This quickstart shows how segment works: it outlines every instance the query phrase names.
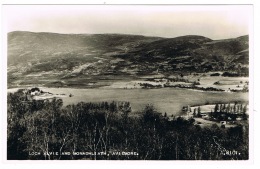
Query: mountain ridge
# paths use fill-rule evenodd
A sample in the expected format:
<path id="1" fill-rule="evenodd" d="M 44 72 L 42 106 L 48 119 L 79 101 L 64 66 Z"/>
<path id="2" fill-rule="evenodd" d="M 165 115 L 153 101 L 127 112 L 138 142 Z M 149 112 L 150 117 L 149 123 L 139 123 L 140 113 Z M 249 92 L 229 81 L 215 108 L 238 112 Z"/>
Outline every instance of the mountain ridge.
<path id="1" fill-rule="evenodd" d="M 43 74 L 47 72 L 49 78 L 53 79 L 53 81 L 58 81 L 63 79 L 75 81 L 79 79 L 89 79 L 90 82 L 99 78 L 109 78 L 117 76 L 132 77 L 138 78 L 140 76 L 150 74 L 159 73 L 163 74 L 188 73 L 219 71 L 228 71 L 237 73 L 242 76 L 248 76 L 249 54 L 249 36 L 246 35 L 235 38 L 219 40 L 215 40 L 199 35 L 188 35 L 171 38 L 151 37 L 140 35 L 112 34 L 66 34 L 38 32 L 15 31 L 8 33 L 8 83 L 31 83 L 28 81 L 38 81 L 42 78 L 35 74 Z M 21 77 L 29 77 L 23 79 Z"/>

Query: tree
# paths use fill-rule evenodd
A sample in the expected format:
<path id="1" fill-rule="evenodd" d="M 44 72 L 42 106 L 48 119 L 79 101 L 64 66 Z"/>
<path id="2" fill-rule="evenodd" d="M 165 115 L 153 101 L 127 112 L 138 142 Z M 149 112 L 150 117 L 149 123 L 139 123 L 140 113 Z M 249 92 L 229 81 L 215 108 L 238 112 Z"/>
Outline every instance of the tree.
<path id="1" fill-rule="evenodd" d="M 133 160 L 156 160 L 160 159 L 165 160 L 217 160 L 232 159 L 229 157 L 220 155 L 219 149 L 223 147 L 232 147 L 232 149 L 240 149 L 241 155 L 237 159 L 248 159 L 248 126 L 240 126 L 233 128 L 223 130 L 216 125 L 209 127 L 206 126 L 202 128 L 198 125 L 194 125 L 195 120 L 193 118 L 187 119 L 180 117 L 175 118 L 171 121 L 167 121 L 167 113 L 162 114 L 156 110 L 153 105 L 147 105 L 139 116 L 131 116 L 131 106 L 129 102 L 115 102 L 89 103 L 81 102 L 75 105 L 62 106 L 62 100 L 52 99 L 43 101 L 25 101 L 26 96 L 22 91 L 12 94 L 8 94 L 8 102 L 7 106 L 8 110 L 8 122 L 7 141 L 8 159 L 52 159 L 99 159 L 103 160 L 108 159 Z M 50 152 L 78 152 L 109 152 L 118 151 L 137 152 L 139 156 L 100 156 L 96 155 L 90 156 L 78 156 L 74 155 L 66 156 L 56 156 L 50 155 Z M 45 154 L 45 156 L 28 156 L 28 151 L 39 151 Z M 193 113 L 201 116 L 201 107 L 193 108 Z M 219 146 L 218 139 L 229 140 Z M 246 105 L 242 108 L 246 110 Z"/>
<path id="2" fill-rule="evenodd" d="M 201 114 L 201 109 L 199 105 L 198 110 L 198 114 L 197 115 L 198 117 L 202 117 Z"/>
<path id="3" fill-rule="evenodd" d="M 240 104 L 240 109 L 239 107 L 240 113 L 243 113 L 243 106 L 244 105 Z"/>
<path id="4" fill-rule="evenodd" d="M 228 103 L 227 108 L 227 113 L 231 113 L 231 107 L 230 103 Z"/>
<path id="5" fill-rule="evenodd" d="M 122 102 L 119 106 L 119 111 L 123 112 L 122 113 L 122 117 L 125 122 L 126 122 L 127 119 L 129 114 L 131 111 L 131 106 L 129 102 Z"/>
<path id="6" fill-rule="evenodd" d="M 167 117 L 167 113 L 165 111 L 164 115 L 165 119 Z"/>
<path id="7" fill-rule="evenodd" d="M 193 110 L 193 117 L 196 117 L 197 116 L 196 109 L 195 107 Z"/>
<path id="8" fill-rule="evenodd" d="M 247 109 L 247 105 L 245 103 L 245 106 L 243 108 L 243 113 L 246 113 Z"/>
<path id="9" fill-rule="evenodd" d="M 233 108 L 233 112 L 236 113 L 237 113 L 237 104 L 234 104 Z"/>
<path id="10" fill-rule="evenodd" d="M 216 104 L 214 110 L 215 114 L 217 112 L 219 112 L 219 104 Z"/>
<path id="11" fill-rule="evenodd" d="M 219 106 L 219 111 L 222 112 L 223 112 L 223 105 L 221 103 Z"/>
<path id="12" fill-rule="evenodd" d="M 223 104 L 223 112 L 227 113 L 225 112 L 227 112 L 226 108 L 226 104 Z"/>

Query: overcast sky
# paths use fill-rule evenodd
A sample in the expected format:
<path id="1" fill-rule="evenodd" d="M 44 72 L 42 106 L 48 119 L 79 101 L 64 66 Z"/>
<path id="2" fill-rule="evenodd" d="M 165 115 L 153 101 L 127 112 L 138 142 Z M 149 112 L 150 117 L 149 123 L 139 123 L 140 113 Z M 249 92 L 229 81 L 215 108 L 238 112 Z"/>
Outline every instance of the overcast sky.
<path id="1" fill-rule="evenodd" d="M 212 39 L 219 39 L 232 38 L 244 35 L 249 34 L 249 21 L 252 16 L 252 6 L 248 5 L 227 5 L 223 6 L 219 5 L 191 5 L 187 6 L 175 5 L 96 5 L 11 5 L 4 5 L 4 25 L 7 32 L 16 31 L 48 32 L 65 33 L 89 33 L 87 34 L 104 33 L 137 34 L 149 36 L 174 37 L 185 35 L 200 35 L 208 37 Z"/>

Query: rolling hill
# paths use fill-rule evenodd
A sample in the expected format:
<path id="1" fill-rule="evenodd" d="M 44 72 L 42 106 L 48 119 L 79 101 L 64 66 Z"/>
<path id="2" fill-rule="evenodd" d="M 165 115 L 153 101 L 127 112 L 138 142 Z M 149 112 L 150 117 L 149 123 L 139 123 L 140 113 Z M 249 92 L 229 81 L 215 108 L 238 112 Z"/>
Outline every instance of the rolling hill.
<path id="1" fill-rule="evenodd" d="M 216 71 L 234 71 L 244 76 L 248 75 L 249 53 L 248 35 L 232 39 L 214 40 L 201 36 L 190 35 L 173 38 L 148 37 L 137 35 L 111 34 L 74 34 L 40 33 L 16 31 L 8 33 L 8 86 L 39 84 L 54 86 L 76 86 L 80 84 L 97 84 L 102 85 L 101 81 L 108 80 L 114 80 L 128 78 L 133 79 L 144 75 L 160 73 L 161 74 L 190 73 Z"/>

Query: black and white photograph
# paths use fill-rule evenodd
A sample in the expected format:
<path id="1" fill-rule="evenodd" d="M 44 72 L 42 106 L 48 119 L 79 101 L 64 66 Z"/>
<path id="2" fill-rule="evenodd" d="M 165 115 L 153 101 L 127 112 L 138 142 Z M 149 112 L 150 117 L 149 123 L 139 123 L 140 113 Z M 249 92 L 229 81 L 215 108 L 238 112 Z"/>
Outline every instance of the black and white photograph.
<path id="1" fill-rule="evenodd" d="M 6 147 L 6 160 L 127 160 L 182 161 L 186 160 L 227 161 L 235 160 L 247 162 L 250 158 L 250 127 L 252 113 L 250 96 L 251 88 L 249 60 L 253 58 L 251 42 L 253 35 L 252 31 L 253 5 L 9 5 L 2 5 L 4 16 L 3 28 L 6 36 L 7 84 L 7 106 L 6 119 L 7 126 Z"/>

